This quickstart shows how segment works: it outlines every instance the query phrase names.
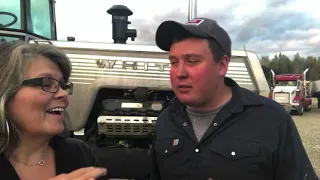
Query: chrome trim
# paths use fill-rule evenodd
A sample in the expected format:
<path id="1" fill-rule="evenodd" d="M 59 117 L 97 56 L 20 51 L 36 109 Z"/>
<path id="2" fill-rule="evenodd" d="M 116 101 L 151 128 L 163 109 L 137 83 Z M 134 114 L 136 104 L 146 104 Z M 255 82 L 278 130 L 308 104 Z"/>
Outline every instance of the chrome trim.
<path id="1" fill-rule="evenodd" d="M 157 117 L 145 117 L 123 116 L 99 116 L 97 122 L 98 120 L 98 133 L 101 134 L 112 136 L 145 136 L 150 135 L 154 133 Z"/>

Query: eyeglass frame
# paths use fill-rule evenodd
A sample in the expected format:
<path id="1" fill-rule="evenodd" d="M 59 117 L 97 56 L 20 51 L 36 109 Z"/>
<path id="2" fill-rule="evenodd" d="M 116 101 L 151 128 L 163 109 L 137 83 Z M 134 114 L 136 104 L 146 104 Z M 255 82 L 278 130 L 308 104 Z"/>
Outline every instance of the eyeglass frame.
<path id="1" fill-rule="evenodd" d="M 41 86 L 42 90 L 46 92 L 55 93 L 57 93 L 61 87 L 64 91 L 65 90 L 69 88 L 69 89 L 70 90 L 65 92 L 68 92 L 68 95 L 72 95 L 73 93 L 73 83 L 71 82 L 63 82 L 53 78 L 49 77 L 41 77 L 37 78 L 29 79 L 23 81 L 21 84 L 23 86 Z M 44 88 L 44 79 L 51 80 L 58 82 L 58 88 L 56 88 L 56 91 L 49 91 Z M 68 88 L 66 88 L 67 86 Z"/>

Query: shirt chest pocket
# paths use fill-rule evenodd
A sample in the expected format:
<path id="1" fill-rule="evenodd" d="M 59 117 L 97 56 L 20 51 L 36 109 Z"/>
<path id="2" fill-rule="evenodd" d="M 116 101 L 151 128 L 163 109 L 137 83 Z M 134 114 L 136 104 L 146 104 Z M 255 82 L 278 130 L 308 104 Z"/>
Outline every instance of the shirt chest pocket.
<path id="1" fill-rule="evenodd" d="M 217 140 L 213 140 L 210 146 L 211 156 L 206 160 L 208 167 L 210 164 L 215 168 L 217 177 L 222 177 L 226 175 L 222 173 L 228 170 L 228 175 L 230 179 L 237 177 L 236 179 L 258 179 L 250 177 L 250 175 L 260 174 L 263 166 L 265 169 L 264 163 L 263 152 L 262 154 L 263 146 L 261 143 L 254 141 L 243 139 L 219 139 Z M 265 171 L 266 169 L 262 170 Z"/>
<path id="2" fill-rule="evenodd" d="M 260 145 L 259 143 L 254 141 L 244 140 L 232 139 L 234 140 L 213 140 L 210 147 L 211 151 L 219 156 L 223 159 L 227 160 L 228 161 L 238 161 L 242 160 L 245 161 L 255 161 L 260 154 Z"/>
<path id="3" fill-rule="evenodd" d="M 184 162 L 184 156 L 182 150 L 183 152 L 184 143 L 184 139 L 180 138 L 168 138 L 164 139 L 160 139 L 156 141 L 155 146 L 155 151 L 157 152 L 159 161 L 165 164 L 179 164 Z"/>

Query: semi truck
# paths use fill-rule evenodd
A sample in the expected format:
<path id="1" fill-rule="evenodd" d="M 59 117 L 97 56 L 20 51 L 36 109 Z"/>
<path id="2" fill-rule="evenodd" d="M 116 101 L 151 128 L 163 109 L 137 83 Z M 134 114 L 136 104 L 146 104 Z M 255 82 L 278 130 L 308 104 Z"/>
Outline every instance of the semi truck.
<path id="1" fill-rule="evenodd" d="M 273 81 L 273 85 L 271 98 L 275 101 L 282 105 L 289 113 L 295 112 L 299 115 L 303 115 L 305 111 L 311 111 L 312 104 L 311 91 L 311 86 L 310 81 L 307 80 L 306 75 L 309 69 L 307 69 L 301 74 L 283 74 L 275 75 L 274 71 L 272 69 Z"/>
<path id="2" fill-rule="evenodd" d="M 13 36 L 30 43 L 47 43 L 61 48 L 71 60 L 72 66 L 72 71 L 70 79 L 74 84 L 74 93 L 69 97 L 70 103 L 67 111 L 71 121 L 65 123 L 68 130 L 67 135 L 71 137 L 81 139 L 94 148 L 100 161 L 108 170 L 109 178 L 142 179 L 147 178 L 150 174 L 151 161 L 149 154 L 158 115 L 168 104 L 175 95 L 171 88 L 169 76 L 170 65 L 167 52 L 160 50 L 157 46 L 147 45 L 127 44 L 127 39 L 135 40 L 139 31 L 135 29 L 128 29 L 128 17 L 134 13 L 127 7 L 122 5 L 114 5 L 107 12 L 112 15 L 113 43 L 78 42 L 71 36 L 66 42 L 52 38 L 47 38 L 25 30 L 15 30 L 5 25 L 0 28 L 0 35 L 5 39 Z M 261 67 L 260 62 L 256 53 L 245 49 L 241 50 L 232 50 L 232 55 L 227 76 L 233 79 L 241 86 L 263 96 L 268 96 L 270 89 Z M 56 37 L 56 31 L 52 31 L 52 37 Z M 54 22 L 48 22 L 54 27 Z M 50 8 L 55 7 L 51 4 Z"/>

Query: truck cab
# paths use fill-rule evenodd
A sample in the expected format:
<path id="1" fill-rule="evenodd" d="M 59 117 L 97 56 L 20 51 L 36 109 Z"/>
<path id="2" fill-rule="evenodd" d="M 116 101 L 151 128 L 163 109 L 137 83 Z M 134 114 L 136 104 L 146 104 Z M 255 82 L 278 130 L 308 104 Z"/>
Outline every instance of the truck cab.
<path id="1" fill-rule="evenodd" d="M 60 48 L 67 54 L 72 64 L 72 71 L 70 79 L 74 85 L 74 93 L 69 97 L 70 103 L 67 111 L 71 121 L 66 123 L 66 128 L 70 137 L 82 139 L 95 149 L 101 162 L 108 170 L 109 178 L 131 178 L 141 179 L 149 176 L 151 164 L 149 156 L 149 150 L 151 146 L 157 117 L 161 112 L 175 96 L 172 90 L 169 77 L 170 63 L 168 59 L 168 52 L 162 51 L 156 46 L 147 45 L 127 44 L 128 37 L 133 41 L 139 33 L 138 29 L 128 29 L 128 16 L 133 14 L 130 9 L 122 5 L 116 5 L 110 8 L 107 12 L 112 16 L 113 42 L 107 43 L 84 42 L 76 41 L 74 37 L 68 37 L 67 41 L 57 40 L 54 13 L 54 1 L 47 1 L 43 8 L 47 9 L 48 16 L 47 21 L 43 21 L 44 25 L 50 27 L 50 32 L 45 35 L 32 28 L 32 18 L 27 18 L 33 10 L 30 7 L 30 1 L 20 0 L 26 5 L 15 7 L 19 9 L 23 6 L 23 14 L 13 14 L 16 11 L 0 12 L 0 23 L 4 24 L 0 28 L 0 35 L 4 42 L 17 39 L 33 43 L 47 43 Z M 268 96 L 270 89 L 264 74 L 257 55 L 254 51 L 242 49 L 232 51 L 232 55 L 227 76 L 235 80 L 240 86 L 263 96 Z M 15 21 L 5 25 L 2 16 L 9 13 Z"/>
<path id="2" fill-rule="evenodd" d="M 301 74 L 286 74 L 274 75 L 274 73 L 273 72 L 274 87 L 273 85 L 272 99 L 279 103 L 290 113 L 294 111 L 295 112 L 299 115 L 303 115 L 304 111 L 310 111 L 311 109 L 312 104 L 310 83 L 307 81 L 306 76 L 307 71 L 308 73 L 308 69 L 307 69 Z"/>

